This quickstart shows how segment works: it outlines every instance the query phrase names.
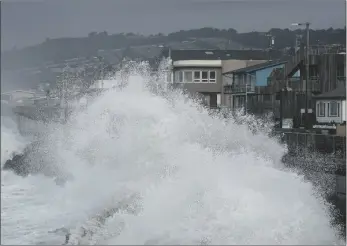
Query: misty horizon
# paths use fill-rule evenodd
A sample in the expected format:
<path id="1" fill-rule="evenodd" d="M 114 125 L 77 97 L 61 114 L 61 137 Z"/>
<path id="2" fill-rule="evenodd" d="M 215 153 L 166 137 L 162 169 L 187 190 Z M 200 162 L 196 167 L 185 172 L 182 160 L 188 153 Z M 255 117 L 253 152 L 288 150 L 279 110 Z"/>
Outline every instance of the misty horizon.
<path id="1" fill-rule="evenodd" d="M 242 0 L 237 1 L 225 0 L 180 0 L 176 1 L 162 0 L 145 0 L 141 1 L 131 0 L 101 0 L 95 1 L 85 0 L 65 1 L 67 0 L 53 1 L 2 2 L 1 6 L 2 28 L 2 50 L 7 50 L 40 44 L 47 38 L 87 37 L 90 32 L 101 32 L 106 31 L 110 35 L 118 33 L 136 33 L 146 35 L 162 33 L 166 35 L 172 32 L 209 27 L 221 29 L 234 28 L 238 33 L 256 31 L 265 32 L 273 28 L 277 28 L 294 30 L 290 23 L 309 21 L 312 29 L 345 28 L 345 1 L 339 0 L 324 1 L 316 0 L 289 1 L 285 0 L 260 0 L 256 1 Z"/>

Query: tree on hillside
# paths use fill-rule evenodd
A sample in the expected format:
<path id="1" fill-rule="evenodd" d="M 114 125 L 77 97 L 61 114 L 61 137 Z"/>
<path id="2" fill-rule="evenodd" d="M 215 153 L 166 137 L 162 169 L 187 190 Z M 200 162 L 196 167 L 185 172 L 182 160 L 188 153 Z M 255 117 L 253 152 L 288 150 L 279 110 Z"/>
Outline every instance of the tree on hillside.
<path id="1" fill-rule="evenodd" d="M 142 35 L 132 33 L 114 34 L 110 35 L 105 31 L 100 33 L 94 32 L 89 33 L 87 38 L 70 38 L 48 39 L 41 44 L 16 50 L 9 51 L 2 53 L 2 65 L 4 69 L 11 69 L 20 67 L 39 66 L 45 61 L 54 61 L 58 63 L 67 59 L 78 57 L 96 56 L 99 49 L 107 50 L 112 49 L 121 49 L 132 46 L 167 44 L 171 42 L 180 42 L 195 39 L 200 39 L 203 48 L 204 38 L 217 38 L 236 42 L 245 46 L 264 49 L 269 47 L 269 38 L 265 34 L 272 34 L 275 38 L 275 42 L 274 49 L 281 49 L 294 46 L 297 34 L 305 36 L 305 29 L 300 29 L 294 30 L 274 28 L 265 33 L 261 32 L 238 33 L 235 29 L 221 29 L 206 27 L 201 29 L 183 30 L 165 35 L 160 33 L 146 37 Z M 322 44 L 340 44 L 345 45 L 346 41 L 346 27 L 342 29 L 335 29 L 331 28 L 324 30 L 311 30 L 310 35 L 311 45 Z M 205 42 L 209 48 L 213 48 L 209 43 Z"/>

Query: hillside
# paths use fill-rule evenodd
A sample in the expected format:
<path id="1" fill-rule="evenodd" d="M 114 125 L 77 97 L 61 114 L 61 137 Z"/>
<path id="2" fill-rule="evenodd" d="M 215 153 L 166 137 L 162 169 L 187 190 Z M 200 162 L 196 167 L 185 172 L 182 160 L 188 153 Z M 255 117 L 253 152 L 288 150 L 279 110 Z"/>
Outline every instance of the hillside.
<path id="1" fill-rule="evenodd" d="M 88 57 L 100 56 L 101 52 L 107 56 L 110 52 L 119 53 L 117 59 L 123 57 L 137 58 L 139 55 L 149 59 L 158 55 L 163 47 L 170 47 L 174 49 L 242 49 L 246 48 L 263 49 L 268 48 L 270 41 L 268 36 L 264 33 L 259 32 L 239 33 L 233 29 L 224 30 L 213 28 L 202 28 L 192 30 L 180 31 L 164 35 L 160 33 L 155 35 L 146 36 L 130 33 L 123 33 L 110 35 L 106 32 L 91 32 L 88 37 L 76 38 L 71 38 L 47 39 L 41 44 L 21 49 L 15 49 L 2 53 L 2 62 L 3 69 L 20 69 L 26 67 L 37 67 L 47 62 L 60 63 L 65 60 L 80 57 Z M 311 45 L 318 44 L 346 44 L 346 29 L 330 29 L 324 30 L 310 30 Z M 296 35 L 304 35 L 304 30 L 272 29 L 267 33 L 275 36 L 275 42 L 274 49 L 282 49 L 295 46 Z"/>

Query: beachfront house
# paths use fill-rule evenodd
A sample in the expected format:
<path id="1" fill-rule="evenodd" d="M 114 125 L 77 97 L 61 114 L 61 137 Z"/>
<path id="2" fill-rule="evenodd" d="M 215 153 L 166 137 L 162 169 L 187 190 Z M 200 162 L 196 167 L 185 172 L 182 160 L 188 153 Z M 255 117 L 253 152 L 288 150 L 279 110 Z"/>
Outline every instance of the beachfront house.
<path id="1" fill-rule="evenodd" d="M 232 71 L 224 73 L 223 76 L 232 78 L 233 84 L 225 85 L 224 92 L 226 95 L 230 95 L 231 100 L 229 103 L 231 108 L 236 109 L 247 109 L 247 111 L 253 110 L 257 111 L 256 107 L 261 108 L 262 114 L 265 109 L 271 110 L 273 106 L 273 94 L 270 90 L 266 90 L 268 85 L 268 78 L 270 77 L 274 70 L 283 68 L 287 61 L 283 60 L 278 60 L 274 61 L 269 61 L 251 66 L 249 66 Z"/>
<path id="2" fill-rule="evenodd" d="M 259 50 L 170 50 L 170 57 L 172 61 L 172 84 L 173 88 L 180 88 L 191 94 L 197 94 L 201 96 L 206 106 L 214 108 L 224 105 L 226 101 L 224 97 L 224 84 L 227 83 L 227 79 L 221 75 L 225 72 L 231 71 L 248 66 L 265 62 L 268 56 L 267 52 Z"/>
<path id="3" fill-rule="evenodd" d="M 346 90 L 345 86 L 340 86 L 335 89 L 331 91 L 324 93 L 318 95 L 314 97 L 316 104 L 315 103 L 316 109 L 316 117 L 318 124 L 341 124 L 346 122 Z"/>

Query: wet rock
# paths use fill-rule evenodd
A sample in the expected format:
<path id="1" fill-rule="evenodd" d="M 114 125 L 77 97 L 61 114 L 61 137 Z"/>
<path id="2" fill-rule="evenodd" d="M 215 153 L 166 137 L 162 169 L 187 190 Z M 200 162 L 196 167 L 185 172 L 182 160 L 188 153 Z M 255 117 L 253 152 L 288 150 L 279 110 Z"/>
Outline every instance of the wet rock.
<path id="1" fill-rule="evenodd" d="M 3 170 L 11 170 L 16 174 L 20 176 L 28 176 L 30 172 L 29 169 L 28 165 L 25 164 L 25 154 L 17 154 L 11 159 L 6 161 L 3 167 Z"/>
<path id="2" fill-rule="evenodd" d="M 41 174 L 53 178 L 57 185 L 64 186 L 66 182 L 73 179 L 72 175 L 56 165 L 55 164 L 51 157 L 52 153 L 45 146 L 42 142 L 36 141 L 27 146 L 24 151 L 20 154 L 16 154 L 10 159 L 6 161 L 3 167 L 3 170 L 13 171 L 16 174 L 20 176 L 25 177 L 29 175 L 34 175 Z"/>

